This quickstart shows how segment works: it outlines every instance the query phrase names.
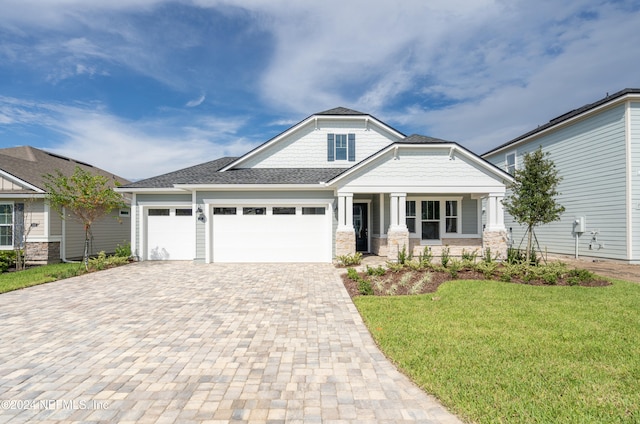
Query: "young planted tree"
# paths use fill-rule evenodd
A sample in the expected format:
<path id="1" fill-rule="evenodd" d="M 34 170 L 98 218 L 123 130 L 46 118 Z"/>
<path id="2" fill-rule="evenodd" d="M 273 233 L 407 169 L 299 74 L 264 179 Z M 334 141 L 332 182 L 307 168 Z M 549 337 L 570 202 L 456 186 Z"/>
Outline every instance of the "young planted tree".
<path id="1" fill-rule="evenodd" d="M 559 220 L 565 208 L 557 203 L 556 198 L 559 193 L 556 188 L 562 179 L 558 173 L 552 160 L 548 158 L 548 152 L 544 153 L 539 147 L 535 152 L 524 154 L 523 166 L 515 171 L 514 182 L 510 187 L 511 193 L 502 201 L 506 211 L 520 224 L 526 226 L 528 238 L 527 242 L 526 263 L 530 263 L 530 257 L 535 226 L 552 222 Z"/>
<path id="2" fill-rule="evenodd" d="M 49 203 L 60 215 L 64 219 L 64 211 L 70 212 L 84 227 L 85 235 L 84 255 L 83 260 L 86 268 L 88 268 L 89 246 L 89 239 L 91 227 L 94 222 L 108 214 L 114 209 L 125 207 L 125 203 L 121 194 L 115 192 L 109 184 L 109 179 L 101 175 L 95 175 L 77 166 L 72 176 L 67 176 L 58 171 L 53 175 L 49 174 L 45 175 L 45 186 L 48 192 L 47 197 Z"/>

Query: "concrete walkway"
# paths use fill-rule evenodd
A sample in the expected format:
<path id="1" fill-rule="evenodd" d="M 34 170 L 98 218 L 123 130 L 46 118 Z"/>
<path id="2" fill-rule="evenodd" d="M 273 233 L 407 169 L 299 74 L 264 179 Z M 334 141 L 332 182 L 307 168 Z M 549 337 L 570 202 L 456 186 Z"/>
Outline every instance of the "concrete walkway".
<path id="1" fill-rule="evenodd" d="M 170 423 L 210 422 L 399 423 L 405 422 L 456 423 L 461 422 L 397 371 L 377 349 L 331 265 L 217 265 L 145 262 L 0 295 L 0 422 L 111 422 Z"/>

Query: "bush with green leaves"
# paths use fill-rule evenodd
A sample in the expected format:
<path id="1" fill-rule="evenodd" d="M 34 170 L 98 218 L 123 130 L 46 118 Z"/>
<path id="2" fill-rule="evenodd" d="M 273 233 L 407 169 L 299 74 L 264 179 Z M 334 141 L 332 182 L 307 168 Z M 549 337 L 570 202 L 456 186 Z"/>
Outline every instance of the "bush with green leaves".
<path id="1" fill-rule="evenodd" d="M 485 261 L 481 261 L 476 267 L 477 270 L 483 274 L 484 278 L 488 280 L 492 279 L 496 272 L 498 267 L 498 263 L 494 261 L 489 262 Z"/>
<path id="2" fill-rule="evenodd" d="M 397 258 L 397 262 L 404 265 L 406 262 L 412 260 L 413 255 L 411 251 L 407 252 L 407 250 L 406 245 L 403 245 L 402 249 L 398 251 Z"/>
<path id="3" fill-rule="evenodd" d="M 477 249 L 474 250 L 470 252 L 463 248 L 461 255 L 461 257 L 462 261 L 466 261 L 470 262 L 475 263 L 476 260 L 478 255 Z"/>
<path id="4" fill-rule="evenodd" d="M 449 261 L 447 269 L 449 273 L 453 279 L 457 278 L 458 276 L 458 272 L 465 267 L 462 261 L 454 258 L 453 258 Z"/>
<path id="5" fill-rule="evenodd" d="M 386 273 L 386 269 L 381 265 L 380 265 L 376 267 L 371 267 L 367 264 L 366 271 L 367 275 L 381 276 L 385 274 Z"/>
<path id="6" fill-rule="evenodd" d="M 447 266 L 450 260 L 450 250 L 448 246 L 444 246 L 446 247 L 442 248 L 441 255 L 441 265 L 445 268 L 447 268 Z"/>
<path id="7" fill-rule="evenodd" d="M 88 262 L 88 269 L 97 271 L 106 269 L 107 268 L 126 264 L 129 262 L 127 257 L 111 256 L 107 256 L 105 252 L 101 251 L 96 258 L 90 258 Z"/>
<path id="8" fill-rule="evenodd" d="M 418 260 L 423 267 L 427 267 L 431 266 L 433 258 L 433 254 L 430 247 L 426 245 L 423 249 L 422 253 L 419 254 L 418 259 Z"/>
<path id="9" fill-rule="evenodd" d="M 123 257 L 127 258 L 131 257 L 132 254 L 130 242 L 129 244 L 128 242 L 122 245 L 118 244 L 115 249 L 115 256 L 119 257 Z"/>
<path id="10" fill-rule="evenodd" d="M 343 266 L 347 266 L 360 265 L 362 260 L 362 253 L 358 252 L 352 254 L 340 255 L 336 257 L 337 260 L 339 265 Z"/>
<path id="11" fill-rule="evenodd" d="M 374 293 L 372 286 L 370 281 L 362 278 L 358 281 L 358 290 L 360 294 L 365 296 L 368 295 L 373 295 Z"/>
<path id="12" fill-rule="evenodd" d="M 16 256 L 16 252 L 13 250 L 4 250 L 0 252 L 0 273 L 6 271 L 15 265 Z"/>
<path id="13" fill-rule="evenodd" d="M 581 282 L 586 283 L 593 281 L 595 278 L 595 274 L 585 269 L 573 269 L 568 272 L 568 278 L 573 279 L 579 283 Z"/>
<path id="14" fill-rule="evenodd" d="M 347 270 L 347 274 L 348 278 L 354 281 L 356 281 L 360 278 L 356 269 L 354 268 L 348 268 Z"/>

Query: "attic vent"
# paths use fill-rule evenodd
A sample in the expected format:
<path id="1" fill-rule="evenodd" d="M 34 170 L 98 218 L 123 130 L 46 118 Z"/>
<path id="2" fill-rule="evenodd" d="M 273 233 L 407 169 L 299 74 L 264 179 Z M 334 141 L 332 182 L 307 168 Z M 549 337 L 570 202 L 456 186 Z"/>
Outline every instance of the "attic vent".
<path id="1" fill-rule="evenodd" d="M 49 155 L 56 158 L 68 161 L 72 161 L 70 159 L 63 156 L 62 156 L 48 152 L 45 152 Z"/>
<path id="2" fill-rule="evenodd" d="M 72 162 L 89 167 L 94 168 L 94 166 L 90 164 L 80 161 L 73 159 L 68 158 L 63 156 L 48 152 L 45 152 L 49 155 L 53 157 L 67 161 Z"/>
<path id="3" fill-rule="evenodd" d="M 557 121 L 562 120 L 569 117 L 569 116 L 573 114 L 578 110 L 576 109 L 575 109 L 571 111 L 554 118 L 549 121 L 551 123 L 553 123 Z"/>

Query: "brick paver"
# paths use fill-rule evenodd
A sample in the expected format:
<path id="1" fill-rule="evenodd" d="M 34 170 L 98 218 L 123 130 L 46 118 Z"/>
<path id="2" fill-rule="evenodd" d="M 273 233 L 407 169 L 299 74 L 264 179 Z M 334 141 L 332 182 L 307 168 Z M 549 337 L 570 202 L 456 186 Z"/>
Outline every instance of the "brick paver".
<path id="1" fill-rule="evenodd" d="M 132 422 L 147 423 L 232 422 L 349 423 L 353 422 L 398 423 L 406 422 L 451 423 L 461 422 L 397 371 L 377 349 L 331 264 L 201 264 L 174 262 L 145 262 L 0 295 L 0 422 Z"/>

